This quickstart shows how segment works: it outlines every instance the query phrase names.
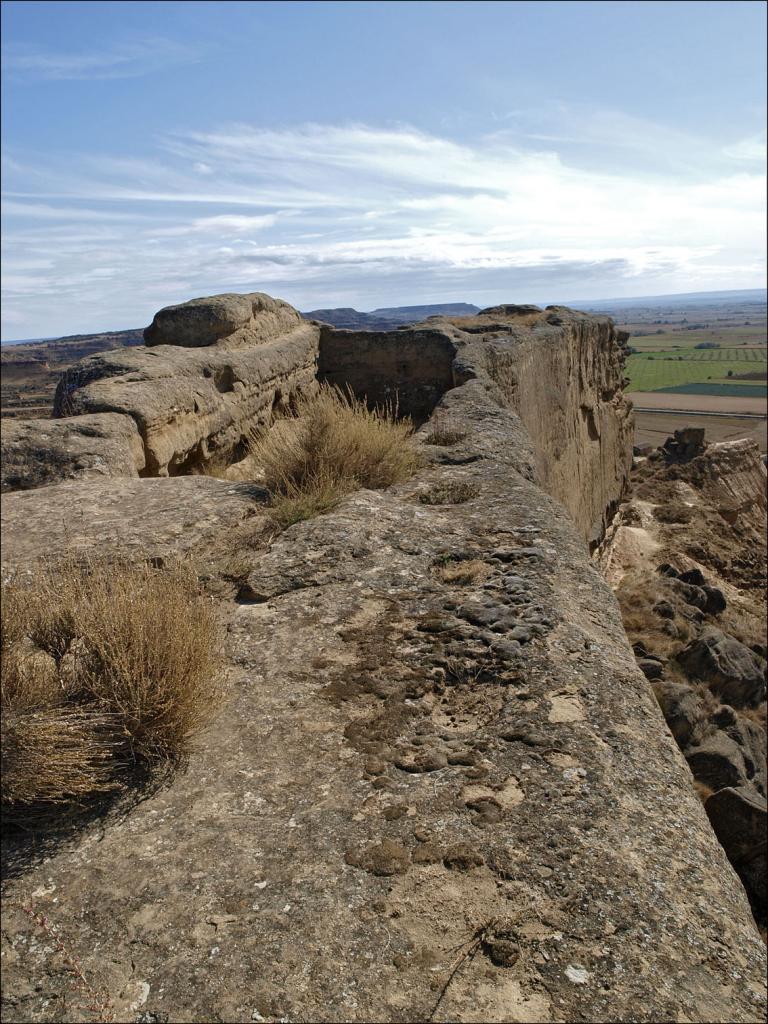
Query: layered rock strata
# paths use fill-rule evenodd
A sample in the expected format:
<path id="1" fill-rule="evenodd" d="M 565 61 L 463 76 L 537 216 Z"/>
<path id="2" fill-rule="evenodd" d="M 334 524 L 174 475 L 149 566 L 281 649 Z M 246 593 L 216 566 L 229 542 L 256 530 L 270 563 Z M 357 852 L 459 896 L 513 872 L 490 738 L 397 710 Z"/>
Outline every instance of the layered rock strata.
<path id="1" fill-rule="evenodd" d="M 417 434 L 426 465 L 410 482 L 383 492 L 358 491 L 330 512 L 262 541 L 259 493 L 216 479 L 118 480 L 120 497 L 91 518 L 111 481 L 66 482 L 4 499 L 4 556 L 8 569 L 59 547 L 60 536 L 44 532 L 44 512 L 66 496 L 76 509 L 79 544 L 120 543 L 118 521 L 138 552 L 150 499 L 158 521 L 151 558 L 178 552 L 220 564 L 205 571 L 238 581 L 232 600 L 221 600 L 233 693 L 183 776 L 118 819 L 67 843 L 9 883 L 4 922 L 7 1018 L 22 1021 L 91 1019 L 71 985 L 71 958 L 116 1019 L 208 1021 L 762 1021 L 765 953 L 742 888 L 691 785 L 689 771 L 628 644 L 615 600 L 589 558 L 584 538 L 623 489 L 626 451 L 606 451 L 608 438 L 630 440 L 620 386 L 621 350 L 608 321 L 530 309 L 491 313 L 465 324 L 424 325 L 454 346 L 449 386 Z M 552 497 L 577 470 L 581 447 L 598 495 Z M 31 910 L 59 929 L 70 959 L 61 961 L 39 937 Z M 570 383 L 534 381 L 537 344 L 546 376 L 571 369 Z M 524 391 L 552 398 L 552 425 Z M 444 386 L 425 370 L 415 397 Z M 374 398 L 394 396 L 403 382 L 395 373 Z M 34 549 L 29 526 L 36 499 L 40 504 Z M 362 365 L 349 385 L 367 393 Z M 514 358 L 531 360 L 519 375 Z M 343 332 L 332 343 L 352 346 Z"/>
<path id="2" fill-rule="evenodd" d="M 446 391 L 472 378 L 482 379 L 501 405 L 517 411 L 533 440 L 537 477 L 548 492 L 566 505 L 583 536 L 594 544 L 602 535 L 623 492 L 631 460 L 631 409 L 621 390 L 625 338 L 608 319 L 558 307 L 500 306 L 471 317 L 433 318 L 423 324 L 388 332 L 353 332 L 305 321 L 286 303 L 255 293 L 198 299 L 159 311 L 146 333 L 146 347 L 102 353 L 83 360 L 64 375 L 57 389 L 54 415 L 63 419 L 51 449 L 78 449 L 81 416 L 112 412 L 133 421 L 141 438 L 143 457 L 125 454 L 123 475 L 169 476 L 205 471 L 210 464 L 221 466 L 242 457 L 249 433 L 269 425 L 275 411 L 288 408 L 298 393 L 313 388 L 316 376 L 367 397 L 372 404 L 389 403 L 422 422 Z M 134 428 L 113 419 L 114 435 L 103 463 L 52 458 L 47 478 L 41 468 L 35 478 L 42 483 L 103 472 L 120 475 L 119 440 Z M 39 421 L 31 421 L 25 436 L 52 432 Z M 12 461 L 24 457 L 17 444 Z"/>
<path id="3" fill-rule="evenodd" d="M 422 420 L 443 392 L 472 378 L 481 379 L 502 406 L 515 410 L 527 429 L 533 448 L 536 473 L 540 484 L 569 510 L 580 533 L 593 545 L 601 539 L 625 488 L 631 463 L 632 426 L 631 407 L 622 390 L 626 334 L 616 331 L 609 319 L 563 308 L 508 305 L 490 308 L 473 317 L 431 318 L 423 324 L 393 332 L 357 332 L 321 327 L 319 366 L 320 377 L 367 395 L 372 403 L 396 402 L 401 411 Z"/>

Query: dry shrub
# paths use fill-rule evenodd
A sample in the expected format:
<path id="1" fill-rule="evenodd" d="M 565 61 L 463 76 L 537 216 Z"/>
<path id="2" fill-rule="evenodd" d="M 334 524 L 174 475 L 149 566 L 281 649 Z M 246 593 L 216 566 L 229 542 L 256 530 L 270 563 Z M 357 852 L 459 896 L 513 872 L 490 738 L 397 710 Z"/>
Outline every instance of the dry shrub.
<path id="1" fill-rule="evenodd" d="M 448 447 L 457 444 L 468 436 L 466 431 L 461 429 L 447 416 L 439 409 L 433 416 L 430 432 L 423 439 L 425 444 Z"/>
<path id="2" fill-rule="evenodd" d="M 308 518 L 335 505 L 346 495 L 358 488 L 383 488 L 407 479 L 419 467 L 420 459 L 410 440 L 414 428 L 409 418 L 398 419 L 396 407 L 390 405 L 369 410 L 364 400 L 323 383 L 316 394 L 299 398 L 292 417 L 278 421 L 269 432 L 251 440 L 250 453 L 263 470 L 265 484 L 271 493 L 274 519 L 282 525 Z"/>
<path id="3" fill-rule="evenodd" d="M 768 729 L 768 706 L 764 700 L 762 703 L 755 707 L 747 707 L 739 709 L 737 713 L 740 717 L 747 719 L 757 725 L 764 730 Z"/>
<path id="4" fill-rule="evenodd" d="M 445 427 L 438 426 L 429 434 L 424 438 L 424 442 L 431 445 L 448 447 L 456 444 L 465 439 L 467 435 L 465 431 L 456 430 Z"/>
<path id="5" fill-rule="evenodd" d="M 654 518 L 658 521 L 666 524 L 689 523 L 693 517 L 693 510 L 689 507 L 679 502 L 656 506 L 653 510 Z"/>
<path id="6" fill-rule="evenodd" d="M 194 573 L 181 564 L 162 570 L 122 563 L 85 565 L 71 562 L 39 568 L 2 584 L 2 802 L 8 809 L 22 812 L 37 804 L 81 803 L 98 794 L 121 788 L 131 768 L 147 770 L 181 763 L 187 757 L 194 734 L 203 726 L 222 695 L 216 677 L 218 626 L 209 600 L 200 593 Z"/>
<path id="7" fill-rule="evenodd" d="M 486 578 L 490 572 L 490 566 L 480 559 L 452 560 L 438 567 L 438 574 L 443 581 L 450 584 L 468 584 L 478 582 Z"/>

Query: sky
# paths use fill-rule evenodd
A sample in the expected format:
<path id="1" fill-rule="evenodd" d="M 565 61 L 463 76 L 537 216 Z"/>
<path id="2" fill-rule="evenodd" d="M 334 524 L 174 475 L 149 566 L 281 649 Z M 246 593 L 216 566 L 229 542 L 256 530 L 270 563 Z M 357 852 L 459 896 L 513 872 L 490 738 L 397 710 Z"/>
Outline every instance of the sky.
<path id="1" fill-rule="evenodd" d="M 145 326 L 160 307 L 216 292 L 266 291 L 302 309 L 342 306 L 359 308 L 445 302 L 553 302 L 765 286 L 765 5 L 760 2 L 313 2 L 6 2 L 2 3 L 2 341 Z"/>

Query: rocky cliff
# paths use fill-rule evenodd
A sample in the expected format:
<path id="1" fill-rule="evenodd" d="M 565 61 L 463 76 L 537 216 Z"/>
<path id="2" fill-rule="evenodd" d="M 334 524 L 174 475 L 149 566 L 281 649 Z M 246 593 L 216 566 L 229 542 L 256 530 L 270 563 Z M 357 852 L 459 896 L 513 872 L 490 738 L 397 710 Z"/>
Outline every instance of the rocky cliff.
<path id="1" fill-rule="evenodd" d="M 542 486 L 569 509 L 580 532 L 594 545 L 601 537 L 624 488 L 631 461 L 631 408 L 621 390 L 625 337 L 605 318 L 554 307 L 502 306 L 468 317 L 432 318 L 424 324 L 387 332 L 353 332 L 305 321 L 285 303 L 256 292 L 247 296 L 223 295 L 162 309 L 146 332 L 147 347 L 100 353 L 82 361 L 64 375 L 57 389 L 54 414 L 63 419 L 60 428 L 35 420 L 4 432 L 3 485 L 8 490 L 92 474 L 158 476 L 203 472 L 212 464 L 225 465 L 243 457 L 249 433 L 268 424 L 275 412 L 289 407 L 298 393 L 313 388 L 317 376 L 367 397 L 373 403 L 390 402 L 419 422 L 429 416 L 444 393 L 471 379 L 481 379 L 500 405 L 515 410 L 532 440 L 537 477 Z M 44 435 L 52 453 L 48 473 L 29 439 Z M 90 423 L 84 416 L 119 414 L 124 421 L 111 420 L 115 434 L 105 433 L 107 420 Z M 132 444 L 128 458 L 124 440 L 135 428 L 142 439 L 141 453 Z M 84 453 L 83 435 L 91 438 Z"/>
<path id="2" fill-rule="evenodd" d="M 125 474 L 107 479 L 91 465 L 51 472 L 39 488 L 4 496 L 3 557 L 8 570 L 60 549 L 124 549 L 159 561 L 181 550 L 199 566 L 226 620 L 232 695 L 183 776 L 137 805 L 33 859 L 28 846 L 13 844 L 4 926 L 7 1018 L 22 1021 L 93 1019 L 70 985 L 74 960 L 104 1013 L 125 1021 L 759 1021 L 764 1013 L 764 951 L 746 896 L 692 787 L 690 772 L 626 639 L 617 604 L 587 552 L 625 491 L 631 455 L 630 411 L 622 393 L 623 341 L 608 320 L 567 310 L 505 307 L 392 332 L 360 334 L 283 319 L 247 342 L 250 320 L 223 322 L 218 297 L 199 335 L 185 328 L 172 345 L 174 313 L 159 315 L 162 342 L 140 353 L 139 363 L 86 360 L 61 391 L 62 430 L 99 415 L 133 423 L 141 439 L 145 469 L 124 457 Z M 221 455 L 236 460 L 244 434 L 319 376 L 415 416 L 424 467 L 412 480 L 382 492 L 359 490 L 332 511 L 270 536 L 259 489 L 251 483 L 189 475 Z M 66 956 L 39 931 L 35 912 L 56 928 Z"/>

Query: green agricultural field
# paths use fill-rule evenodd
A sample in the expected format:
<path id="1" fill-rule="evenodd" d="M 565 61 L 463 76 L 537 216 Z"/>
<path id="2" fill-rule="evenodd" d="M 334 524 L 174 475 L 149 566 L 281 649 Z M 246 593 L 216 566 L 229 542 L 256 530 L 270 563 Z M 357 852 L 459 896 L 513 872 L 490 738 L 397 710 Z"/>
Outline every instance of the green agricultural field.
<path id="1" fill-rule="evenodd" d="M 690 350 L 684 353 L 672 353 L 668 351 L 645 352 L 632 355 L 627 360 L 626 373 L 630 381 L 628 391 L 652 391 L 674 386 L 697 383 L 720 382 L 727 378 L 729 369 L 734 375 L 749 371 L 766 372 L 768 365 L 766 348 L 740 349 Z"/>
<path id="2" fill-rule="evenodd" d="M 660 334 L 644 332 L 649 331 L 649 325 L 627 325 L 631 335 L 629 345 L 644 351 L 676 349 L 689 349 L 703 342 L 713 342 L 725 347 L 756 345 L 766 345 L 766 327 L 764 323 L 718 328 L 709 327 L 696 330 L 683 330 L 665 331 Z M 643 332 L 639 337 L 633 332 L 633 328 Z"/>

